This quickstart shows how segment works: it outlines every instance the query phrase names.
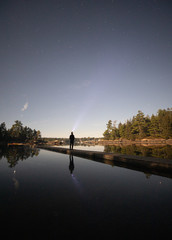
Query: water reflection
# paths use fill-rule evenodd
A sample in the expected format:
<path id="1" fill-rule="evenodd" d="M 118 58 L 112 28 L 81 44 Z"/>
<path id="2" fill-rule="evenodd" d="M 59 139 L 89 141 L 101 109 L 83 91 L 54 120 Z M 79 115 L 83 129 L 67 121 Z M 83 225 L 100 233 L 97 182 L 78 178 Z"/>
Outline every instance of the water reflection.
<path id="1" fill-rule="evenodd" d="M 135 155 L 149 157 L 156 157 L 166 159 L 172 159 L 172 148 L 170 145 L 160 146 L 152 146 L 134 145 L 108 145 L 104 146 L 104 152 L 109 152 L 122 154 L 129 155 Z"/>
<path id="2" fill-rule="evenodd" d="M 73 154 L 70 154 L 69 157 L 69 170 L 74 184 L 77 190 L 80 194 L 80 196 L 84 197 L 83 196 L 83 189 L 81 184 L 79 180 L 75 174 L 73 173 L 74 169 L 74 161 Z"/>
<path id="3" fill-rule="evenodd" d="M 29 146 L 8 146 L 10 147 L 0 148 L 0 159 L 1 161 L 2 157 L 6 158 L 8 163 L 9 163 L 9 167 L 12 168 L 16 166 L 19 160 L 23 161 L 30 157 L 38 156 L 40 150 L 35 148 L 33 148 Z"/>
<path id="4" fill-rule="evenodd" d="M 69 165 L 69 170 L 71 174 L 73 173 L 74 169 L 74 161 L 73 156 L 71 153 L 69 156 L 69 162 L 70 160 Z"/>
<path id="5" fill-rule="evenodd" d="M 172 179 L 155 176 L 150 177 L 150 173 L 145 173 L 147 178 L 140 172 L 117 167 L 113 167 L 92 160 L 88 160 L 70 155 L 40 150 L 39 155 L 34 162 L 30 159 L 19 164 L 14 168 L 10 169 L 2 158 L 0 170 L 0 182 L 1 196 L 0 200 L 2 225 L 1 224 L 2 234 L 6 233 L 6 238 L 11 238 L 17 236 L 22 239 L 21 228 L 25 233 L 24 239 L 38 239 L 42 238 L 51 239 L 56 239 L 63 234 L 64 237 L 70 237 L 73 232 L 76 239 L 81 239 L 88 233 L 87 239 L 94 235 L 98 238 L 105 235 L 109 238 L 114 232 L 118 234 L 126 233 L 130 237 L 134 235 L 137 228 L 138 232 L 137 238 L 144 235 L 144 239 L 152 233 L 154 239 L 158 237 L 159 231 L 165 232 L 171 229 L 172 219 L 171 220 L 172 204 Z M 14 153 L 14 149 L 8 148 L 10 152 L 8 156 L 12 153 Z M 9 218 L 12 223 L 9 230 Z M 8 231 L 4 231 L 6 226 Z"/>

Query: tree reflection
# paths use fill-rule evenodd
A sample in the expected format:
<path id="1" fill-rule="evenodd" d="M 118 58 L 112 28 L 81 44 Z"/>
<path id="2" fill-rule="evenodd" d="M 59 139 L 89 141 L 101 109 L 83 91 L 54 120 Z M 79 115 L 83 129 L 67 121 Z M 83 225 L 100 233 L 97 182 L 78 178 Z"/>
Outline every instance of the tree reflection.
<path id="1" fill-rule="evenodd" d="M 0 158 L 1 160 L 3 156 L 4 157 L 6 158 L 8 163 L 9 163 L 9 167 L 12 168 L 16 166 L 19 160 L 23 161 L 30 157 L 38 156 L 40 150 L 36 148 L 33 148 L 29 146 L 10 146 L 8 147 L 0 148 Z"/>
<path id="2" fill-rule="evenodd" d="M 151 146 L 133 145 L 106 145 L 104 148 L 104 152 L 109 152 L 122 154 L 127 155 L 135 155 L 149 157 L 155 157 L 167 159 L 172 159 L 172 148 L 170 145 L 160 146 Z"/>

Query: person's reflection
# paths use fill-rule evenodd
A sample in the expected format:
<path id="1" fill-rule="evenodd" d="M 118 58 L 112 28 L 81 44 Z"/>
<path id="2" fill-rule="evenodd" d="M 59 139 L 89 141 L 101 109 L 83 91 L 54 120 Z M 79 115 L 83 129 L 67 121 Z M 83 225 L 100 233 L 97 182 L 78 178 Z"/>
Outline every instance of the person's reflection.
<path id="1" fill-rule="evenodd" d="M 71 174 L 73 173 L 74 169 L 74 161 L 73 156 L 71 153 L 69 156 L 70 163 L 69 161 L 69 170 Z"/>

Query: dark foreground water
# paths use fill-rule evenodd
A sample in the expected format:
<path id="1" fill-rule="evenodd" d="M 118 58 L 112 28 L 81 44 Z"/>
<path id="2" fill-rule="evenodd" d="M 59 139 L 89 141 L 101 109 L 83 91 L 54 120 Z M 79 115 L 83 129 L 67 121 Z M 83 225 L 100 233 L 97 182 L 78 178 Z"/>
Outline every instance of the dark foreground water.
<path id="1" fill-rule="evenodd" d="M 109 165 L 94 161 L 43 150 L 17 148 L 11 147 L 8 151 L 0 150 L 0 201 L 1 235 L 5 239 L 9 238 L 22 239 L 62 239 L 65 237 L 75 239 L 95 238 L 98 239 L 103 236 L 115 239 L 160 239 L 160 235 L 167 239 L 171 239 L 172 217 L 172 179 L 158 176 L 136 171 Z"/>

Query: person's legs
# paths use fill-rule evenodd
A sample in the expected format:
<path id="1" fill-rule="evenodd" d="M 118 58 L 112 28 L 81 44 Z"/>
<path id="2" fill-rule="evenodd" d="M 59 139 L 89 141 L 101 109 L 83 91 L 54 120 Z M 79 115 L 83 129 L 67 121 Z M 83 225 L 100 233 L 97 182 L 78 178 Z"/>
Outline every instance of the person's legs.
<path id="1" fill-rule="evenodd" d="M 70 142 L 70 149 L 73 149 L 74 142 Z"/>

